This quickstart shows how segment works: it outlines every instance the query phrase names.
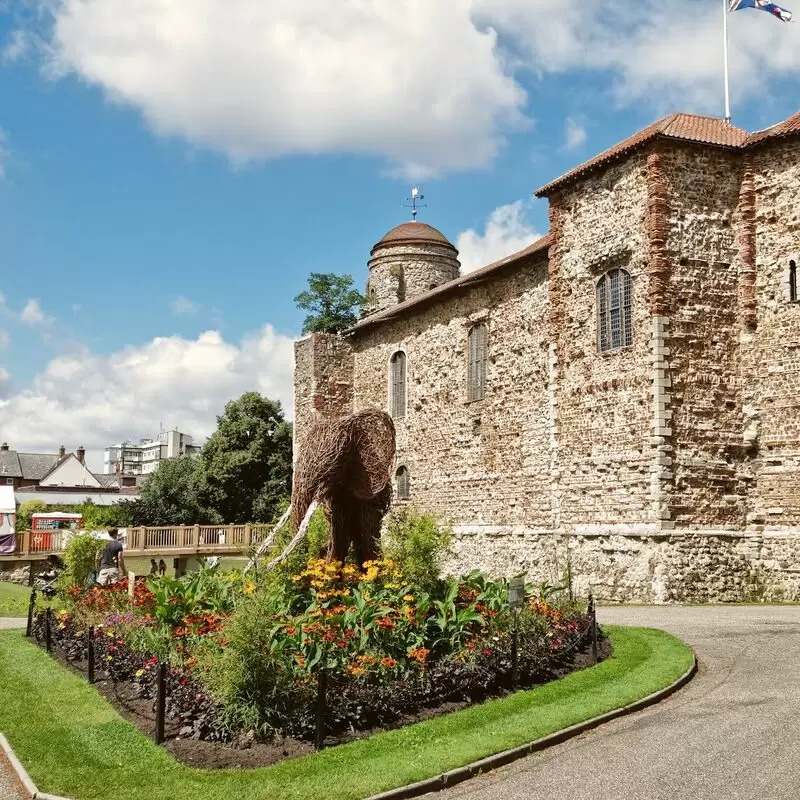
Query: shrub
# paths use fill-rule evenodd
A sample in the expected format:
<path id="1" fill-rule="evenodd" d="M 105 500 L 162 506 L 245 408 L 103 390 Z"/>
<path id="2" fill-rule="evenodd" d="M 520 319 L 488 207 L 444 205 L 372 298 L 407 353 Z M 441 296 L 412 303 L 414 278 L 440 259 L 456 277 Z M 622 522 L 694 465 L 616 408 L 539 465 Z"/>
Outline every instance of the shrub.
<path id="1" fill-rule="evenodd" d="M 16 528 L 19 531 L 31 529 L 32 517 L 32 513 L 41 513 L 47 511 L 47 504 L 40 500 L 26 500 L 18 507 L 16 518 Z"/>
<path id="2" fill-rule="evenodd" d="M 60 578 L 59 582 L 62 588 L 67 589 L 73 586 L 84 586 L 90 574 L 95 568 L 97 554 L 107 542 L 94 538 L 89 532 L 72 536 L 66 544 L 63 558 L 65 569 Z"/>
<path id="3" fill-rule="evenodd" d="M 400 509 L 392 512 L 388 519 L 383 545 L 384 555 L 396 562 L 407 581 L 422 589 L 429 590 L 435 586 L 440 576 L 442 563 L 450 548 L 452 533 L 451 528 L 441 525 L 434 516 L 421 514 L 413 509 Z"/>

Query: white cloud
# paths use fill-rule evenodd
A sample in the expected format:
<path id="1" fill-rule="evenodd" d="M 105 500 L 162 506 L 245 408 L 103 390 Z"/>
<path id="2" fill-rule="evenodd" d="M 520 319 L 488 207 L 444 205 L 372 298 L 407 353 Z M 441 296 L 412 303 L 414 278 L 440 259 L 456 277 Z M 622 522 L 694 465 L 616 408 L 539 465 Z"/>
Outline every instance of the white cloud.
<path id="1" fill-rule="evenodd" d="M 293 153 L 343 152 L 376 154 L 398 165 L 409 165 L 417 175 L 437 169 L 483 166 L 493 158 L 509 124 L 521 123 L 525 93 L 509 74 L 492 29 L 476 27 L 471 17 L 472 0 L 302 0 L 236 0 L 170 0 L 55 0 L 50 38 L 51 70 L 74 74 L 104 89 L 111 100 L 137 107 L 155 131 L 225 152 L 235 163 Z"/>
<path id="2" fill-rule="evenodd" d="M 22 322 L 33 327 L 42 326 L 49 326 L 54 321 L 52 317 L 45 315 L 41 307 L 39 300 L 35 298 L 31 298 L 26 303 L 20 315 L 20 318 Z"/>
<path id="3" fill-rule="evenodd" d="M 100 469 L 102 448 L 116 441 L 155 434 L 161 420 L 202 440 L 216 428 L 216 415 L 222 412 L 226 402 L 251 389 L 282 402 L 285 413 L 291 417 L 293 353 L 292 341 L 268 326 L 237 344 L 226 342 L 217 331 L 207 331 L 193 340 L 177 337 L 159 338 L 140 346 L 132 346 L 110 355 L 98 355 L 87 350 L 53 359 L 28 389 L 0 400 L 0 425 L 4 439 L 17 449 L 53 453 L 62 442 L 72 447 L 86 446 L 93 469 Z M 0 391 L 4 380 L 0 373 Z"/>
<path id="4" fill-rule="evenodd" d="M 565 122 L 565 136 L 564 149 L 569 150 L 574 150 L 579 149 L 584 146 L 587 140 L 587 132 L 585 126 L 579 121 L 569 116 Z"/>
<path id="5" fill-rule="evenodd" d="M 456 243 L 462 267 L 462 274 L 466 273 L 505 257 L 533 243 L 539 236 L 525 219 L 523 201 L 497 207 L 491 214 L 486 223 L 484 233 L 480 234 L 472 228 L 459 234 Z"/>
<path id="6" fill-rule="evenodd" d="M 0 366 L 0 403 L 4 397 L 8 396 L 11 390 L 11 379 L 9 374 L 4 367 Z"/>
<path id="7" fill-rule="evenodd" d="M 475 0 L 476 18 L 494 27 L 513 44 L 521 63 L 543 73 L 559 73 L 578 70 L 605 71 L 610 75 L 616 100 L 624 105 L 643 102 L 656 110 L 683 110 L 722 114 L 722 11 L 719 2 L 704 0 L 641 0 L 635 4 L 627 0 L 561 5 L 555 14 L 551 0 Z M 768 15 L 748 9 L 730 16 L 730 32 L 733 99 L 764 95 L 763 74 L 797 78 L 800 73 L 800 30 L 779 24 Z"/>
<path id="8" fill-rule="evenodd" d="M 0 349 L 4 349 L 7 348 L 10 342 L 10 337 L 7 331 L 3 330 L 0 330 Z"/>
<path id="9" fill-rule="evenodd" d="M 375 155 L 389 161 L 389 173 L 419 178 L 438 172 L 490 164 L 508 132 L 526 123 L 527 99 L 521 77 L 588 72 L 620 105 L 645 104 L 655 112 L 681 110 L 720 114 L 722 101 L 720 0 L 607 0 L 603 2 L 556 4 L 551 0 L 317 0 L 169 0 L 38 0 L 40 14 L 50 22 L 12 33 L 5 50 L 16 57 L 33 48 L 44 56 L 46 75 L 73 75 L 102 89 L 110 100 L 137 109 L 155 132 L 227 154 L 236 164 L 293 153 L 343 152 Z M 791 79 L 800 76 L 800 26 L 781 25 L 769 15 L 746 9 L 731 16 L 731 65 L 734 100 L 765 95 L 764 75 Z"/>
<path id="10" fill-rule="evenodd" d="M 184 315 L 193 314 L 198 311 L 198 307 L 194 302 L 183 296 L 178 296 L 171 301 L 170 306 L 172 313 L 176 315 Z"/>

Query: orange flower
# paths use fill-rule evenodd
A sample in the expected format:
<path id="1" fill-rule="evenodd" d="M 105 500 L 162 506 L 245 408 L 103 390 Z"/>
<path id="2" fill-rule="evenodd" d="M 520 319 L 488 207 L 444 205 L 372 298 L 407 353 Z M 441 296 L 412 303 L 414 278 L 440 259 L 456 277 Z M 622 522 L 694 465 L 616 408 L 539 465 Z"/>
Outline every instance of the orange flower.
<path id="1" fill-rule="evenodd" d="M 385 657 L 381 659 L 381 666 L 387 669 L 391 669 L 396 666 L 396 662 L 390 657 Z"/>

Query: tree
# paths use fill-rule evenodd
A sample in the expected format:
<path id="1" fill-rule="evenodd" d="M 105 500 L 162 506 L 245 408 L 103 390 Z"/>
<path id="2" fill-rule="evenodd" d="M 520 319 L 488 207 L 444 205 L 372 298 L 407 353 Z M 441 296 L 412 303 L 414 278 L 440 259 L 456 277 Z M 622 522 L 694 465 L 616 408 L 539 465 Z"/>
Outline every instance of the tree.
<path id="1" fill-rule="evenodd" d="M 129 503 L 126 509 L 134 525 L 156 526 L 206 524 L 214 524 L 224 521 L 215 510 L 203 504 L 199 496 L 200 479 L 198 461 L 189 455 L 164 460 L 142 487 L 140 499 Z"/>
<path id="2" fill-rule="evenodd" d="M 32 522 L 32 514 L 46 512 L 48 507 L 46 503 L 40 500 L 31 499 L 33 500 L 27 500 L 20 504 L 16 516 L 15 529 L 19 531 L 30 530 Z"/>
<path id="3" fill-rule="evenodd" d="M 292 425 L 285 421 L 281 404 L 254 392 L 248 392 L 228 403 L 222 416 L 217 417 L 218 427 L 205 443 L 198 460 L 198 476 L 199 496 L 206 507 L 215 509 L 226 523 L 269 522 L 276 517 L 280 504 L 291 494 L 292 458 Z"/>
<path id="4" fill-rule="evenodd" d="M 309 289 L 302 292 L 295 298 L 295 302 L 300 309 L 311 312 L 306 316 L 303 327 L 303 333 L 318 332 L 337 333 L 354 325 L 358 318 L 358 312 L 366 299 L 353 287 L 353 280 L 351 276 L 319 273 L 311 273 L 308 281 Z"/>

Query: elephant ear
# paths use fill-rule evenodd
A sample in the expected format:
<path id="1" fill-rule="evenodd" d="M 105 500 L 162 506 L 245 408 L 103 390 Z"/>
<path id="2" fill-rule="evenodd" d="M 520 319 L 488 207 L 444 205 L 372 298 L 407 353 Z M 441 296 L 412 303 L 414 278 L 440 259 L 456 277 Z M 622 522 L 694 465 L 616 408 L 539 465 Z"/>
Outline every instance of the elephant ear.
<path id="1" fill-rule="evenodd" d="M 392 463 L 394 462 L 396 445 L 394 424 L 390 416 L 384 412 L 375 410 L 366 410 L 355 414 L 348 418 L 350 424 L 351 456 L 348 480 L 348 487 L 356 498 L 367 501 L 372 500 L 386 491 L 390 484 Z"/>

